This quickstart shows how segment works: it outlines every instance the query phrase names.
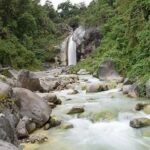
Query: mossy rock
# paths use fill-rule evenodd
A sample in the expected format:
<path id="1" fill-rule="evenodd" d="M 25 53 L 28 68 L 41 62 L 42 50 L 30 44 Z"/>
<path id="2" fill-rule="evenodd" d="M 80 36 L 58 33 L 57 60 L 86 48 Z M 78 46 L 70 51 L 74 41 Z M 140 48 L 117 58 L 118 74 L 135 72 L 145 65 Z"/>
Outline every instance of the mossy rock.
<path id="1" fill-rule="evenodd" d="M 108 121 L 112 120 L 116 117 L 116 113 L 109 110 L 100 110 L 100 111 L 92 113 L 91 116 L 91 120 L 95 122 L 101 120 L 108 120 Z"/>
<path id="2" fill-rule="evenodd" d="M 150 114 L 150 105 L 146 105 L 148 106 L 145 106 L 143 110 L 146 114 Z"/>
<path id="3" fill-rule="evenodd" d="M 74 127 L 73 124 L 69 123 L 62 123 L 60 127 L 62 129 L 70 129 Z"/>

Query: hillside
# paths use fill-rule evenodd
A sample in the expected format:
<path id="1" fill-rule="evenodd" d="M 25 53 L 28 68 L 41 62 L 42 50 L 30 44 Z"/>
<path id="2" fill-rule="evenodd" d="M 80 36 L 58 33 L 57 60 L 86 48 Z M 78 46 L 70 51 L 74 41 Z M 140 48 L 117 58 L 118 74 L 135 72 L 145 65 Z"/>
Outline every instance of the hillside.
<path id="1" fill-rule="evenodd" d="M 83 13 L 81 15 L 80 19 L 83 24 L 90 25 L 98 26 L 103 36 L 101 43 L 92 53 L 87 59 L 83 60 L 75 67 L 71 68 L 72 71 L 76 71 L 80 69 L 80 68 L 84 68 L 93 73 L 96 71 L 99 65 L 104 59 L 109 58 L 113 59 L 120 73 L 126 77 L 128 77 L 139 84 L 141 96 L 145 95 L 145 82 L 149 79 L 150 75 L 150 22 L 149 18 L 150 12 L 150 0 L 136 0 L 132 1 L 128 0 L 97 0 L 99 1 L 92 2 L 88 9 Z"/>

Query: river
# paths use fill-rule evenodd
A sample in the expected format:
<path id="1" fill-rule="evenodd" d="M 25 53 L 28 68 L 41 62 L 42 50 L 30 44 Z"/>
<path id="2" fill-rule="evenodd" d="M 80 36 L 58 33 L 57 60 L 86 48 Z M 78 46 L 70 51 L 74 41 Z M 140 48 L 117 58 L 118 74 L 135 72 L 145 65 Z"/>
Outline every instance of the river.
<path id="1" fill-rule="evenodd" d="M 79 77 L 79 82 L 74 85 L 79 92 L 78 94 L 72 95 L 69 94 L 71 90 L 55 91 L 56 95 L 63 101 L 62 105 L 56 107 L 53 111 L 52 115 L 58 119 L 71 124 L 75 127 L 68 129 L 63 129 L 60 127 L 53 128 L 47 131 L 43 131 L 41 130 L 36 132 L 45 134 L 49 137 L 48 142 L 39 145 L 37 144 L 25 144 L 24 150 L 150 150 L 150 128 L 134 129 L 129 126 L 130 120 L 140 117 L 146 117 L 150 118 L 150 116 L 141 111 L 138 112 L 134 110 L 136 103 L 145 101 L 147 100 L 142 99 L 138 99 L 130 98 L 122 94 L 119 89 L 113 89 L 108 91 L 95 93 L 86 93 L 86 91 L 82 89 L 83 85 L 93 82 L 97 82 L 99 80 L 89 75 L 83 75 Z M 84 106 L 85 112 L 81 114 L 69 115 L 66 113 L 74 106 Z"/>

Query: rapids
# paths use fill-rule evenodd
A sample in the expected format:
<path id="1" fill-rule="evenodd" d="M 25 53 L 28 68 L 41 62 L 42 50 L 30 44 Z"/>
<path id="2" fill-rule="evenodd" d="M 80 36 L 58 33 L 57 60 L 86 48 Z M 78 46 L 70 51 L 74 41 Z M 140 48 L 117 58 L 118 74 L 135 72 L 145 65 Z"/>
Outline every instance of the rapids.
<path id="1" fill-rule="evenodd" d="M 137 112 L 134 109 L 135 105 L 140 101 L 146 101 L 143 99 L 136 99 L 130 98 L 125 96 L 121 93 L 119 88 L 103 92 L 89 94 L 82 90 L 81 89 L 81 85 L 84 84 L 98 81 L 97 79 L 90 76 L 80 76 L 79 83 L 76 83 L 76 89 L 80 92 L 75 95 L 70 95 L 68 94 L 70 90 L 56 91 L 57 96 L 63 100 L 63 104 L 59 106 L 53 110 L 53 114 L 56 118 L 61 120 L 64 122 L 68 122 L 73 124 L 74 128 L 70 129 L 62 129 L 59 127 L 48 130 L 50 131 L 45 131 L 49 138 L 48 142 L 44 143 L 40 145 L 25 145 L 24 150 L 150 150 L 150 135 L 146 134 L 150 129 L 150 128 L 138 129 L 134 129 L 129 126 L 129 121 L 134 118 L 143 117 L 150 117 L 142 112 L 143 111 Z M 74 106 L 84 106 L 85 110 L 84 114 L 76 115 L 67 115 L 67 112 Z M 112 119 L 107 119 L 107 117 L 101 113 L 101 117 L 97 120 L 93 121 L 93 115 L 101 111 L 105 112 L 110 111 L 113 115 Z"/>

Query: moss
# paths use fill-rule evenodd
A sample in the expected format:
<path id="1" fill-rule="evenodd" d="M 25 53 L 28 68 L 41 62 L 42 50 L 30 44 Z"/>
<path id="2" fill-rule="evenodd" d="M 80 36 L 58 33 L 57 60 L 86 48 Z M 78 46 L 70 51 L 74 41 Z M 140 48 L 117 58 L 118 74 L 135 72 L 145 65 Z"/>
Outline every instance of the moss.
<path id="1" fill-rule="evenodd" d="M 92 121 L 96 122 L 94 121 L 104 120 L 108 120 L 109 121 L 115 118 L 116 116 L 117 115 L 113 112 L 109 110 L 100 110 L 100 111 L 92 113 L 91 116 Z"/>

